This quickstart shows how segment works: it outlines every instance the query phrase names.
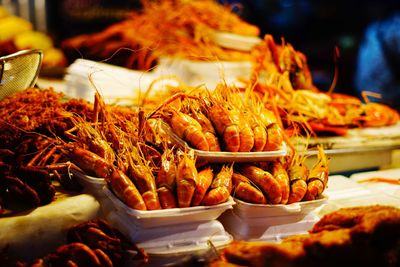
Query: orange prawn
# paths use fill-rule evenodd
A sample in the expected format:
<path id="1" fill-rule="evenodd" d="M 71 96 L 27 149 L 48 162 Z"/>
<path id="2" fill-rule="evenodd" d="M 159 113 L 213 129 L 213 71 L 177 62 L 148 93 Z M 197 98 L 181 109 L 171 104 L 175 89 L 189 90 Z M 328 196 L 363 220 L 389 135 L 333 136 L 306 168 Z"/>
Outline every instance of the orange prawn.
<path id="1" fill-rule="evenodd" d="M 161 207 L 156 189 L 155 179 L 152 174 L 151 170 L 145 165 L 131 165 L 129 171 L 130 171 L 130 175 L 142 196 L 145 202 L 146 206 L 148 210 L 156 210 L 161 209 Z"/>
<path id="2" fill-rule="evenodd" d="M 288 172 L 290 181 L 290 192 L 288 202 L 288 204 L 301 201 L 304 197 L 307 191 L 307 180 L 309 171 L 307 167 L 304 163 L 305 157 L 299 158 L 298 154 L 296 154 L 292 162 Z"/>
<path id="3" fill-rule="evenodd" d="M 174 132 L 181 138 L 185 140 L 193 147 L 197 148 L 201 150 L 208 151 L 210 149 L 208 144 L 207 139 L 204 134 L 202 127 L 199 122 L 190 116 L 182 112 L 171 109 L 172 114 L 170 120 L 170 124 Z"/>
<path id="4" fill-rule="evenodd" d="M 255 115 L 248 111 L 244 111 L 246 112 L 243 112 L 243 119 L 247 121 L 249 125 L 252 130 L 254 138 L 254 142 L 252 150 L 255 151 L 263 151 L 263 149 L 267 141 L 267 134 L 265 128 L 259 120 L 257 119 Z"/>
<path id="5" fill-rule="evenodd" d="M 307 191 L 304 197 L 304 200 L 313 200 L 317 198 L 323 192 L 326 187 L 328 182 L 329 172 L 329 166 L 328 168 L 329 159 L 327 158 L 323 148 L 320 144 L 318 147 L 318 157 L 317 161 L 310 171 L 307 180 Z"/>
<path id="6" fill-rule="evenodd" d="M 221 170 L 214 178 L 210 187 L 210 189 L 206 194 L 203 199 L 202 204 L 207 206 L 220 204 L 225 202 L 228 200 L 232 190 L 232 182 L 233 166 L 224 165 Z"/>
<path id="7" fill-rule="evenodd" d="M 168 150 L 165 150 L 161 158 L 161 165 L 156 177 L 156 181 L 157 191 L 162 209 L 173 208 L 177 208 L 177 203 L 176 198 L 174 193 L 176 186 L 176 165 L 174 161 L 175 160 L 172 151 Z"/>
<path id="8" fill-rule="evenodd" d="M 274 124 L 269 125 L 266 130 L 267 132 L 267 140 L 266 145 L 265 145 L 263 150 L 266 151 L 273 151 L 278 150 L 282 147 L 283 137 L 284 139 L 282 131 L 280 127 L 277 123 L 272 123 Z"/>
<path id="9" fill-rule="evenodd" d="M 185 152 L 179 161 L 177 168 L 176 176 L 176 180 L 178 200 L 178 206 L 182 208 L 185 207 L 189 207 L 194 194 L 195 189 L 199 179 L 197 170 L 195 164 L 195 160 L 191 157 Z"/>
<path id="10" fill-rule="evenodd" d="M 197 120 L 200 124 L 202 128 L 202 130 L 207 141 L 209 146 L 209 151 L 221 151 L 220 144 L 219 146 L 219 141 L 214 128 L 211 122 L 201 111 L 197 111 L 193 108 L 191 107 L 192 112 L 191 113 L 192 117 Z"/>
<path id="11" fill-rule="evenodd" d="M 244 165 L 239 168 L 240 173 L 250 179 L 253 183 L 259 187 L 266 197 L 271 204 L 279 204 L 282 199 L 282 192 L 278 181 L 274 178 L 272 174 L 262 169 L 255 166 L 249 165 Z"/>
<path id="12" fill-rule="evenodd" d="M 261 204 L 266 204 L 267 202 L 266 198 L 265 197 L 261 191 L 254 186 L 252 184 L 250 180 L 246 177 L 238 173 L 234 172 L 232 176 L 233 190 L 233 196 L 237 198 L 250 203 Z"/>
<path id="13" fill-rule="evenodd" d="M 239 122 L 236 118 L 231 116 L 229 109 L 220 103 L 212 103 L 209 109 L 209 115 L 211 120 L 214 125 L 217 132 L 223 139 L 225 146 L 226 150 L 230 152 L 238 152 L 240 148 L 240 137 Z"/>
<path id="14" fill-rule="evenodd" d="M 277 160 L 273 162 L 272 173 L 271 171 L 272 174 L 278 182 L 279 183 L 282 194 L 282 198 L 280 204 L 287 204 L 289 197 L 290 188 L 289 181 L 289 177 L 285 167 L 284 166 L 280 160 Z"/>
<path id="15" fill-rule="evenodd" d="M 213 180 L 214 174 L 213 176 L 213 171 L 211 167 L 208 167 L 198 172 L 199 181 L 196 185 L 196 188 L 192 199 L 191 206 L 199 206 L 202 201 L 205 195 Z"/>
<path id="16" fill-rule="evenodd" d="M 230 110 L 230 114 L 233 119 L 234 117 L 234 120 L 239 122 L 239 131 L 240 141 L 239 152 L 250 152 L 254 145 L 254 134 L 252 130 L 247 121 L 241 116 L 241 112 L 236 108 L 231 108 Z"/>
<path id="17" fill-rule="evenodd" d="M 79 147 L 74 144 L 67 144 L 66 146 L 70 160 L 77 166 L 82 169 L 82 170 L 91 174 L 95 174 L 97 177 L 104 178 L 108 177 L 112 173 L 113 169 L 113 165 L 109 163 L 103 158 L 96 154 L 88 150 Z"/>
<path id="18" fill-rule="evenodd" d="M 139 210 L 147 210 L 147 206 L 142 196 L 134 184 L 127 175 L 126 175 L 121 171 L 117 169 L 114 169 L 111 174 L 105 178 L 108 184 L 109 183 L 112 190 L 121 201 L 131 208 Z"/>

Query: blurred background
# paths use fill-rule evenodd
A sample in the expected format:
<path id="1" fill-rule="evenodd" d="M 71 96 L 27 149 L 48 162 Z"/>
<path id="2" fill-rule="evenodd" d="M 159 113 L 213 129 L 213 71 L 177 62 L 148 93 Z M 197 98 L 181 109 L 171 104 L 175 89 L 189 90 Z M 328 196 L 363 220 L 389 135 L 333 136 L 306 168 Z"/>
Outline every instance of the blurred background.
<path id="1" fill-rule="evenodd" d="M 293 45 L 295 49 L 304 53 L 307 57 L 309 66 L 313 74 L 314 83 L 322 90 L 328 90 L 333 80 L 335 64 L 337 64 L 339 72 L 337 84 L 335 91 L 356 95 L 357 91 L 354 83 L 358 52 L 366 29 L 371 23 L 382 20 L 391 16 L 400 10 L 400 1 L 392 0 L 376 0 L 354 1 L 345 0 L 327 1 L 305 0 L 262 0 L 234 1 L 220 0 L 220 4 L 230 4 L 235 12 L 245 20 L 260 27 L 261 35 L 269 33 L 273 35 L 277 43 L 282 38 Z M 66 38 L 80 34 L 99 31 L 111 24 L 124 19 L 128 16 L 130 10 L 141 8 L 140 2 L 135 0 L 60 0 L 56 1 L 42 0 L 0 0 L 0 4 L 8 9 L 11 13 L 22 17 L 31 21 L 36 29 L 47 33 L 54 39 L 55 45 Z M 338 47 L 340 54 L 339 58 L 335 58 L 334 47 Z"/>

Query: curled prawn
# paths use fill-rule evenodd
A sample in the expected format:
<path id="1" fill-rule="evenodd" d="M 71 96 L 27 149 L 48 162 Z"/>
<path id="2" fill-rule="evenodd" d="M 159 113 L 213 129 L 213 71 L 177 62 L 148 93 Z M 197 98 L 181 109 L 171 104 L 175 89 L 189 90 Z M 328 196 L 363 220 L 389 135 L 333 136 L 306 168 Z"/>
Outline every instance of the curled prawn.
<path id="1" fill-rule="evenodd" d="M 205 195 L 213 180 L 214 175 L 211 167 L 208 167 L 198 172 L 198 176 L 199 178 L 197 185 L 196 183 L 196 188 L 193 196 L 191 206 L 199 206 L 202 201 Z"/>
<path id="2" fill-rule="evenodd" d="M 329 172 L 329 168 L 328 166 L 329 160 L 326 155 L 322 146 L 320 145 L 318 148 L 318 157 L 317 161 L 310 171 L 307 181 L 307 191 L 304 197 L 304 200 L 313 200 L 317 198 L 323 192 L 326 187 L 328 182 Z"/>
<path id="3" fill-rule="evenodd" d="M 207 206 L 220 204 L 225 202 L 228 200 L 232 190 L 232 182 L 233 166 L 224 165 L 221 170 L 221 171 L 217 173 L 213 180 L 209 190 L 206 194 L 203 199 L 202 204 Z"/>
<path id="4" fill-rule="evenodd" d="M 186 153 L 183 153 L 183 155 L 179 161 L 177 168 L 176 176 L 176 180 L 178 200 L 178 206 L 182 208 L 183 207 L 189 207 L 194 194 L 195 189 L 199 179 L 197 170 L 195 164 L 195 160 Z"/>
<path id="5" fill-rule="evenodd" d="M 113 165 L 108 162 L 103 158 L 96 154 L 88 150 L 81 148 L 74 144 L 67 144 L 66 147 L 68 156 L 73 163 L 84 171 L 89 173 L 94 174 L 98 177 L 105 178 L 111 175 L 113 169 Z"/>
<path id="6" fill-rule="evenodd" d="M 267 134 L 264 125 L 257 119 L 255 115 L 248 111 L 244 111 L 246 112 L 243 112 L 243 119 L 247 121 L 249 125 L 252 130 L 254 138 L 254 142 L 252 150 L 255 151 L 263 151 L 263 149 L 267 141 Z"/>
<path id="7" fill-rule="evenodd" d="M 297 154 L 293 159 L 291 166 L 290 166 L 288 171 L 290 182 L 290 192 L 288 202 L 288 204 L 301 201 L 304 197 L 307 191 L 307 180 L 309 171 L 307 167 L 304 163 L 305 158 L 304 157 L 300 158 Z"/>
<path id="8" fill-rule="evenodd" d="M 209 149 L 209 151 L 221 151 L 220 144 L 219 146 L 219 141 L 214 128 L 210 120 L 200 111 L 198 111 L 193 108 L 191 108 L 192 112 L 191 113 L 192 117 L 197 120 L 200 124 L 205 137 L 208 143 Z"/>
<path id="9" fill-rule="evenodd" d="M 114 169 L 111 174 L 105 178 L 107 182 L 110 186 L 115 195 L 127 205 L 131 208 L 139 210 L 147 210 L 146 204 L 142 196 L 134 184 L 127 175 L 126 175 L 121 171 L 117 169 Z"/>
<path id="10" fill-rule="evenodd" d="M 155 179 L 152 174 L 152 173 L 148 167 L 144 165 L 131 165 L 130 171 L 130 175 L 142 196 L 148 210 L 156 210 L 161 209 L 161 207 L 156 189 Z"/>
<path id="11" fill-rule="evenodd" d="M 278 182 L 271 173 L 255 166 L 249 165 L 244 165 L 239 168 L 240 173 L 248 178 L 256 185 L 260 188 L 271 204 L 279 204 L 282 199 L 282 192 L 280 186 Z"/>
<path id="12" fill-rule="evenodd" d="M 267 201 L 261 190 L 257 189 L 251 182 L 248 178 L 238 173 L 234 172 L 232 176 L 233 190 L 233 196 L 237 198 L 250 203 L 261 204 L 265 204 L 268 202 Z"/>
<path id="13" fill-rule="evenodd" d="M 156 177 L 156 181 L 157 191 L 162 209 L 173 208 L 177 208 L 177 203 L 176 198 L 174 193 L 176 186 L 176 166 L 174 157 L 172 151 L 165 150 L 161 157 L 161 165 Z"/>
<path id="14" fill-rule="evenodd" d="M 185 140 L 193 147 L 197 148 L 201 150 L 208 151 L 209 147 L 207 140 L 203 132 L 202 127 L 199 122 L 190 116 L 182 112 L 174 110 L 170 110 L 172 114 L 170 120 L 170 124 L 174 132 L 181 138 Z"/>
<path id="15" fill-rule="evenodd" d="M 240 137 L 239 122 L 236 118 L 231 116 L 229 109 L 220 103 L 212 103 L 209 109 L 209 115 L 211 120 L 214 125 L 217 132 L 223 139 L 226 150 L 230 152 L 238 152 L 240 148 Z"/>
<path id="16" fill-rule="evenodd" d="M 281 204 L 287 204 L 289 198 L 290 188 L 289 181 L 289 177 L 285 167 L 284 166 L 281 161 L 277 160 L 273 162 L 272 172 L 271 170 L 271 172 L 277 181 L 279 183 L 282 195 Z"/>

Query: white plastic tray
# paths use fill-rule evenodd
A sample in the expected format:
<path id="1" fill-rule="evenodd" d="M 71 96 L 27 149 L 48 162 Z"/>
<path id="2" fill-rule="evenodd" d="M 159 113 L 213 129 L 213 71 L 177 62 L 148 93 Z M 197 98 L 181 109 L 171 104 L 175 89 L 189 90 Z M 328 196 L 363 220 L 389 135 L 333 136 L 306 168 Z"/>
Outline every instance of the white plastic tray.
<path id="1" fill-rule="evenodd" d="M 176 208 L 157 210 L 141 211 L 130 208 L 117 198 L 107 187 L 103 187 L 103 190 L 107 197 L 111 200 L 114 209 L 118 210 L 118 212 L 125 214 L 131 219 L 131 223 L 136 225 L 141 228 L 149 228 L 163 226 L 167 226 L 179 224 L 191 223 L 209 221 L 217 219 L 225 210 L 232 209 L 232 207 L 235 203 L 231 197 L 230 197 L 228 201 L 224 203 L 212 206 L 200 206 L 184 208 Z"/>
<path id="2" fill-rule="evenodd" d="M 111 222 L 114 226 L 128 237 L 132 241 L 136 243 L 139 247 L 144 248 L 146 252 L 152 256 L 168 257 L 171 261 L 174 256 L 180 257 L 184 254 L 192 253 L 197 251 L 209 249 L 211 244 L 218 248 L 226 245 L 233 240 L 232 236 L 226 232 L 222 224 L 216 220 L 201 222 L 185 223 L 166 227 L 162 226 L 153 228 L 139 228 L 131 224 L 127 214 L 123 214 L 116 212 L 112 212 L 107 215 L 107 220 Z"/>
<path id="3" fill-rule="evenodd" d="M 73 175 L 77 178 L 78 182 L 86 189 L 91 192 L 100 193 L 102 193 L 102 188 L 108 184 L 105 180 L 106 179 L 90 176 L 85 174 L 81 172 L 76 170 L 72 170 Z"/>
<path id="4" fill-rule="evenodd" d="M 238 199 L 235 199 L 236 204 L 234 207 L 234 212 L 238 215 L 245 218 L 261 218 L 283 216 L 287 216 L 303 214 L 307 214 L 318 208 L 327 202 L 328 198 L 326 195 L 323 195 L 318 199 L 310 201 L 303 201 L 290 204 L 277 204 L 273 205 L 267 204 L 255 204 L 242 201 Z"/>
<path id="5" fill-rule="evenodd" d="M 257 152 L 244 152 L 210 151 L 206 151 L 195 149 L 189 146 L 186 142 L 176 135 L 166 123 L 162 123 L 162 126 L 165 130 L 177 144 L 186 150 L 193 150 L 195 155 L 198 160 L 202 160 L 215 163 L 234 162 L 251 162 L 268 161 L 272 161 L 280 157 L 287 156 L 288 150 L 285 142 L 284 141 L 280 150 L 273 151 Z"/>
<path id="6" fill-rule="evenodd" d="M 250 218 L 240 216 L 232 210 L 229 210 L 222 215 L 219 219 L 222 223 L 227 231 L 237 240 L 258 241 L 279 242 L 285 237 L 297 234 L 304 234 L 319 220 L 318 216 L 313 213 L 306 214 L 295 214 L 287 216 L 264 217 Z"/>

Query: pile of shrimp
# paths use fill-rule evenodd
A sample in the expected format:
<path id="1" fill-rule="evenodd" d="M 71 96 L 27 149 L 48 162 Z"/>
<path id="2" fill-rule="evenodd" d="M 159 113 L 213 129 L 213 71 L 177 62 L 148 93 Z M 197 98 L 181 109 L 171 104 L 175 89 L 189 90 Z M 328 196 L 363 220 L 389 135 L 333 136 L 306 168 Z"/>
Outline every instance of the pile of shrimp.
<path id="1" fill-rule="evenodd" d="M 156 1 L 143 1 L 141 11 L 132 12 L 130 17 L 125 20 L 110 26 L 103 31 L 98 33 L 77 36 L 63 41 L 62 47 L 71 58 L 79 56 L 74 54 L 78 51 L 86 58 L 99 61 L 106 60 L 112 63 L 124 66 L 128 68 L 146 70 L 154 66 L 159 58 L 163 56 L 185 58 L 200 60 L 214 60 L 241 61 L 250 59 L 250 53 L 220 47 L 211 40 L 210 35 L 215 31 L 221 31 L 253 36 L 258 36 L 260 30 L 255 26 L 247 23 L 231 11 L 231 7 L 227 5 L 221 5 L 213 0 L 198 0 L 192 1 L 170 0 L 160 0 Z"/>
<path id="2" fill-rule="evenodd" d="M 232 196 L 245 202 L 259 204 L 289 204 L 302 201 L 308 201 L 318 199 L 327 187 L 329 172 L 329 160 L 326 156 L 322 147 L 318 147 L 318 160 L 310 169 L 304 164 L 305 156 L 301 157 L 296 153 L 288 157 L 283 158 L 268 162 L 255 163 L 238 165 L 235 169 L 232 178 L 233 187 Z"/>
<path id="3" fill-rule="evenodd" d="M 1 116 L 0 123 L 0 213 L 19 211 L 47 204 L 53 201 L 56 193 L 55 182 L 59 182 L 65 189 L 78 190 L 77 184 L 70 180 L 70 175 L 68 171 L 68 158 L 59 148 L 72 141 L 79 140 L 87 147 L 96 148 L 95 136 L 94 132 L 84 131 L 77 133 L 76 126 L 80 123 L 91 124 L 96 119 L 94 105 L 82 100 L 64 98 L 63 94 L 56 92 L 52 89 L 45 89 L 29 88 L 8 97 L 0 101 L 0 112 Z M 132 110 L 119 107 L 111 107 L 113 120 L 120 127 L 126 125 L 125 121 L 135 121 L 136 116 Z M 106 132 L 107 136 L 112 136 L 110 133 Z"/>
<path id="4" fill-rule="evenodd" d="M 262 95 L 267 107 L 272 107 L 280 116 L 286 130 L 297 134 L 316 135 L 326 132 L 337 135 L 346 135 L 348 128 L 376 127 L 394 125 L 399 121 L 399 113 L 387 105 L 369 102 L 368 97 L 380 97 L 376 94 L 368 92 L 363 93 L 364 103 L 356 97 L 343 94 L 333 93 L 337 78 L 336 74 L 330 89 L 326 92 L 319 90 L 313 83 L 312 76 L 304 54 L 295 50 L 291 44 L 287 43 L 282 39 L 281 46 L 277 44 L 271 35 L 265 35 L 263 43 L 253 49 L 252 53 L 254 62 L 252 75 L 248 83 L 254 86 L 254 91 Z"/>
<path id="5" fill-rule="evenodd" d="M 149 114 L 147 118 L 160 118 L 169 125 L 172 132 L 184 141 L 186 141 L 191 148 L 207 151 L 250 152 L 275 151 L 281 149 L 283 144 L 285 137 L 279 122 L 274 112 L 264 107 L 262 101 L 250 92 L 240 92 L 238 88 L 224 84 L 220 84 L 212 91 L 200 87 L 196 88 L 186 87 L 181 88 L 181 91 L 172 89 L 171 92 L 177 92 L 164 101 Z"/>

